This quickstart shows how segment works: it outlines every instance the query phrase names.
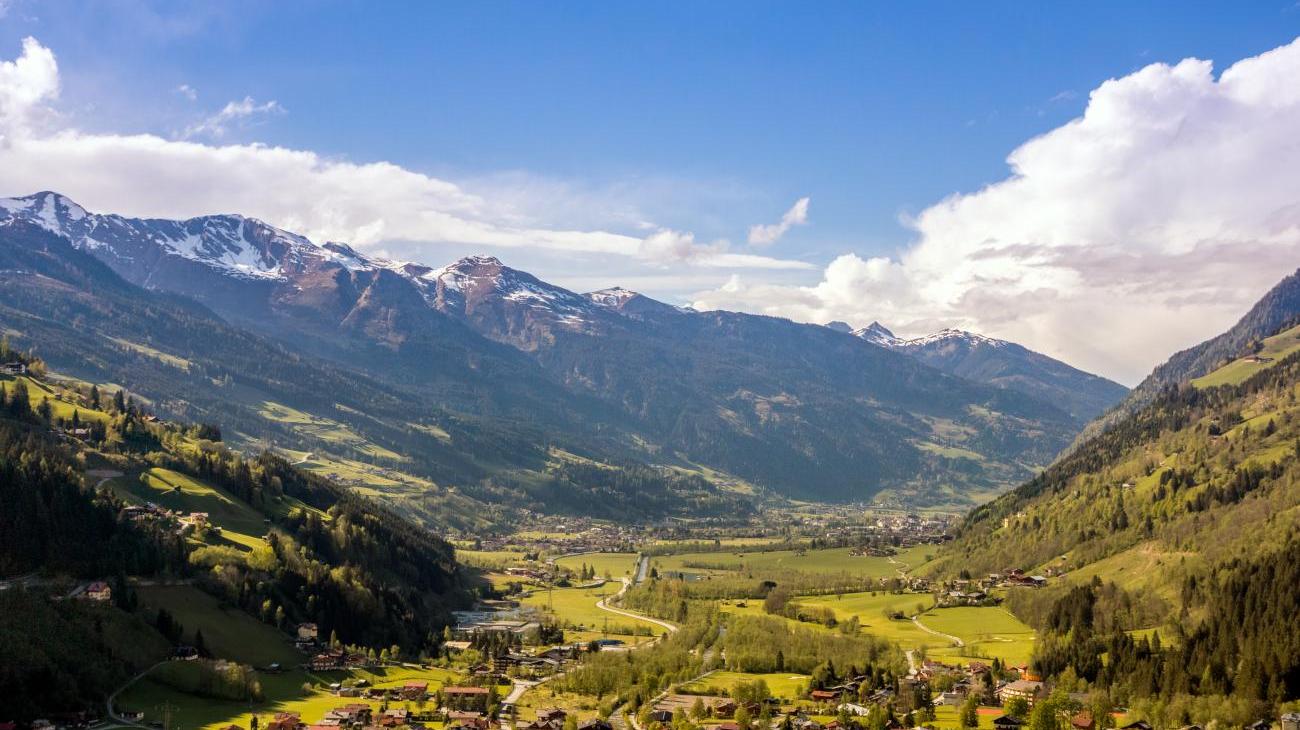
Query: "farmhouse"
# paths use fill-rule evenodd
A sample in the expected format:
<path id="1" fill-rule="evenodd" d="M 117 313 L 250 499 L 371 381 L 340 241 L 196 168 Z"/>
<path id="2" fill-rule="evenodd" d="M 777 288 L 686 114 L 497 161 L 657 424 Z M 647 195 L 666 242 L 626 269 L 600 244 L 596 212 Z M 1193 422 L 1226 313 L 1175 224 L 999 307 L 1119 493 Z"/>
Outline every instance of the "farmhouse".
<path id="1" fill-rule="evenodd" d="M 402 687 L 400 693 L 403 698 L 412 701 L 424 699 L 428 696 L 428 682 L 424 681 L 411 681 L 405 683 Z"/>
<path id="2" fill-rule="evenodd" d="M 439 693 L 442 699 L 442 705 L 449 710 L 473 711 L 482 713 L 486 713 L 489 696 L 488 688 L 470 686 L 451 686 L 442 688 Z"/>

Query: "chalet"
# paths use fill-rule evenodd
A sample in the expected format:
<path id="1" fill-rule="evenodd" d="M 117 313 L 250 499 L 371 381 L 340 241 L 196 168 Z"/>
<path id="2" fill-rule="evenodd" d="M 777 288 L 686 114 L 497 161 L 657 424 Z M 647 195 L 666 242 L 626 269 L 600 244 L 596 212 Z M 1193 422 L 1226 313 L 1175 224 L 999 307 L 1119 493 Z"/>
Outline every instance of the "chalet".
<path id="1" fill-rule="evenodd" d="M 1280 718 L 1281 730 L 1300 730 L 1300 713 L 1296 712 L 1282 714 Z"/>
<path id="2" fill-rule="evenodd" d="M 400 690 L 400 695 L 405 699 L 414 701 L 427 698 L 428 694 L 428 682 L 422 681 L 411 681 L 405 683 Z"/>
<path id="3" fill-rule="evenodd" d="M 952 690 L 947 692 L 942 692 L 934 699 L 934 704 L 941 706 L 958 706 L 964 702 L 964 694 Z"/>
<path id="4" fill-rule="evenodd" d="M 0 365 L 0 372 L 9 375 L 24 375 L 27 371 L 27 367 L 26 363 L 14 361 L 16 362 L 7 362 Z"/>
<path id="5" fill-rule="evenodd" d="M 298 642 L 313 642 L 318 640 L 318 626 L 314 623 L 301 623 L 297 625 L 296 634 Z"/>
<path id="6" fill-rule="evenodd" d="M 96 581 L 89 584 L 86 588 L 84 595 L 87 600 L 102 602 L 107 602 L 112 600 L 112 591 L 110 586 L 104 581 Z"/>
<path id="7" fill-rule="evenodd" d="M 840 692 L 833 690 L 812 690 L 809 695 L 812 700 L 816 702 L 832 702 L 836 700 L 840 697 Z"/>
<path id="8" fill-rule="evenodd" d="M 666 710 L 659 709 L 650 711 L 648 717 L 651 722 L 667 723 L 671 723 L 673 719 L 673 712 Z"/>
<path id="9" fill-rule="evenodd" d="M 275 715 L 275 717 L 264 726 L 264 730 L 300 730 L 303 726 L 299 714 L 290 712 L 280 712 Z"/>
<path id="10" fill-rule="evenodd" d="M 389 727 L 405 725 L 409 722 L 409 711 L 404 708 L 391 708 L 381 712 L 380 722 L 381 726 Z"/>
<path id="11" fill-rule="evenodd" d="M 472 644 L 470 641 L 447 641 L 442 644 L 449 651 L 462 652 L 471 648 Z"/>
<path id="12" fill-rule="evenodd" d="M 1095 730 L 1096 724 L 1093 715 L 1090 710 L 1082 710 L 1070 718 L 1070 726 L 1076 730 Z"/>
<path id="13" fill-rule="evenodd" d="M 1143 720 L 1137 720 L 1122 727 L 1120 730 L 1153 730 L 1153 726 L 1149 723 Z M 1296 728 L 1293 730 L 1300 730 L 1300 728 Z"/>
<path id="14" fill-rule="evenodd" d="M 546 722 L 559 721 L 562 725 L 567 716 L 567 712 L 560 708 L 555 707 L 541 710 L 537 714 L 538 719 Z"/>
<path id="15" fill-rule="evenodd" d="M 443 706 L 450 710 L 465 710 L 481 712 L 486 712 L 489 696 L 489 691 L 486 687 L 464 686 L 448 686 L 441 689 L 439 693 L 442 699 Z"/>
<path id="16" fill-rule="evenodd" d="M 871 708 L 857 703 L 843 703 L 836 708 L 841 712 L 846 712 L 852 715 L 864 717 L 870 714 Z"/>
<path id="17" fill-rule="evenodd" d="M 578 725 L 578 730 L 613 730 L 613 726 L 608 721 L 598 718 L 594 718 L 583 722 Z"/>
<path id="18" fill-rule="evenodd" d="M 309 664 L 309 668 L 313 671 L 328 671 L 344 667 L 346 663 L 346 655 L 344 651 L 338 649 L 320 653 L 313 657 Z"/>
<path id="19" fill-rule="evenodd" d="M 1026 723 L 1014 717 L 1007 715 L 996 717 L 992 722 L 995 730 L 1017 730 Z"/>
<path id="20" fill-rule="evenodd" d="M 1022 698 L 1031 706 L 1043 690 L 1043 683 L 1039 681 L 1023 679 L 1008 683 L 997 690 L 996 694 L 999 700 L 1004 704 L 1009 700 L 1015 698 Z"/>

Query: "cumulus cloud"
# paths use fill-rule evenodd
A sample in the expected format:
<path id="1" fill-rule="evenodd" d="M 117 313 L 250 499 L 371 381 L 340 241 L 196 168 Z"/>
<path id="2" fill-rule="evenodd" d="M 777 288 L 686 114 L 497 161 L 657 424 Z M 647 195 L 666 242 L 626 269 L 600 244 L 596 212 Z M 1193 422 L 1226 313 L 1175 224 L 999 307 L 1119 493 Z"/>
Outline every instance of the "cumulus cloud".
<path id="1" fill-rule="evenodd" d="M 23 40 L 21 54 L 15 61 L 0 61 L 0 143 L 11 135 L 29 133 L 33 118 L 44 112 L 43 103 L 56 97 L 59 92 L 59 75 L 54 54 L 33 38 L 28 37 Z"/>
<path id="2" fill-rule="evenodd" d="M 1216 79 L 1210 62 L 1196 59 L 1150 65 L 1093 89 L 1083 116 L 1021 145 L 1009 155 L 1010 176 L 980 190 L 943 199 L 907 222 L 916 238 L 895 257 L 864 259 L 850 253 L 831 262 L 817 285 L 772 287 L 743 277 L 697 297 L 698 308 L 745 307 L 810 321 L 878 319 L 905 332 L 919 333 L 938 326 L 962 326 L 1019 341 L 1077 365 L 1133 383 L 1171 353 L 1226 328 L 1266 290 L 1300 262 L 1300 54 L 1300 40 L 1232 65 Z"/>
<path id="3" fill-rule="evenodd" d="M 793 226 L 805 224 L 808 219 L 809 197 L 802 197 L 788 210 L 783 215 L 779 223 L 754 225 L 749 229 L 748 240 L 749 244 L 756 246 L 768 246 L 777 242 Z"/>
<path id="4" fill-rule="evenodd" d="M 218 212 L 240 212 L 320 240 L 346 241 L 375 252 L 396 247 L 408 252 L 439 244 L 618 256 L 634 262 L 706 267 L 806 269 L 805 262 L 727 253 L 724 246 L 695 244 L 691 235 L 651 228 L 634 234 L 547 226 L 521 215 L 508 204 L 469 192 L 455 183 L 384 162 L 358 163 L 324 156 L 312 151 L 253 144 L 217 144 L 217 139 L 242 120 L 280 110 L 279 105 L 248 98 L 230 103 L 215 115 L 187 130 L 186 139 L 166 139 L 156 135 L 87 133 L 65 125 L 35 124 L 35 120 L 59 120 L 52 107 L 59 90 L 59 73 L 54 53 L 29 37 L 16 60 L 0 62 L 0 191 L 9 196 L 45 189 L 61 191 L 91 209 L 146 216 L 183 217 Z"/>
<path id="5" fill-rule="evenodd" d="M 181 84 L 174 89 L 174 91 L 189 101 L 196 101 L 198 94 L 195 88 L 188 84 Z"/>

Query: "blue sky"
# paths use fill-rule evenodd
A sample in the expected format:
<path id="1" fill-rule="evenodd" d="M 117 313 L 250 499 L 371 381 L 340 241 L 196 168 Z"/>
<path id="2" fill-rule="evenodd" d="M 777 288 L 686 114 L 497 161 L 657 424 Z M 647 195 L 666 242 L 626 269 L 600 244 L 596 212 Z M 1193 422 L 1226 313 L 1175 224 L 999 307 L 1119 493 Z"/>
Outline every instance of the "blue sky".
<path id="1" fill-rule="evenodd" d="M 628 282 L 668 300 L 686 302 L 741 281 L 788 287 L 816 287 L 833 261 L 842 256 L 901 258 L 919 235 L 903 222 L 954 194 L 968 195 L 1007 178 L 1012 150 L 1083 115 L 1091 90 L 1153 63 L 1212 58 L 1216 70 L 1291 42 L 1300 32 L 1300 9 L 1292 1 L 1197 3 L 737 3 L 370 3 L 306 2 L 183 4 L 0 0 L 0 60 L 20 57 L 23 38 L 34 38 L 58 59 L 58 93 L 43 123 L 107 136 L 144 133 L 216 147 L 255 142 L 357 163 L 390 162 L 500 204 L 527 227 L 643 235 L 650 230 L 688 231 L 697 245 L 807 264 L 755 274 L 747 270 L 612 263 L 592 252 L 514 246 L 505 258 L 574 288 Z M 373 242 L 372 249 L 435 262 L 485 247 L 478 241 L 421 241 L 409 232 Z M 953 316 L 951 308 L 908 318 L 884 303 L 876 308 L 903 329 L 962 324 L 1025 338 L 1000 317 Z M 774 245 L 758 247 L 745 242 L 750 226 L 774 223 L 803 196 L 811 200 L 806 224 L 792 226 Z M 1121 367 L 1113 355 L 1089 363 L 1133 379 L 1156 355 L 1146 353 Z M 771 312 L 808 319 L 837 313 L 830 305 L 806 314 L 793 305 Z M 248 111 L 211 124 L 226 104 L 248 99 Z M 876 310 L 866 307 L 843 312 L 859 320 Z M 1041 348 L 1069 356 L 1059 343 L 1043 341 Z M 32 178 L 31 190 L 51 186 Z"/>

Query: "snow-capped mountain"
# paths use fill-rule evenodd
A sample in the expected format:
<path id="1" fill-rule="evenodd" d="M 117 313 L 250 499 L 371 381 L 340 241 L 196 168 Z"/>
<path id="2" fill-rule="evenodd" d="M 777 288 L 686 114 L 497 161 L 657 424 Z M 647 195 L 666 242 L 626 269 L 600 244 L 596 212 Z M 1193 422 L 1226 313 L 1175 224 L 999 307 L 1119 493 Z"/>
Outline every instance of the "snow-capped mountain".
<path id="1" fill-rule="evenodd" d="M 1045 464 L 1076 432 L 1072 418 L 1053 403 L 948 375 L 892 349 L 874 346 L 822 327 L 733 312 L 694 312 L 617 287 L 581 295 L 485 256 L 471 256 L 441 267 L 376 258 L 337 242 L 318 244 L 305 237 L 241 215 L 212 215 L 177 221 L 94 214 L 54 192 L 0 201 L 0 244 L 36 246 L 47 231 L 71 243 L 71 252 L 98 260 L 129 285 L 199 301 L 229 323 L 383 381 L 427 387 L 439 403 L 502 419 L 521 434 L 564 433 L 587 445 L 595 432 L 619 447 L 679 455 L 793 494 L 833 498 L 870 496 L 876 489 L 914 485 L 922 473 L 981 490 L 1018 481 L 1030 473 L 1026 465 Z M 955 468 L 924 445 L 952 446 L 981 455 L 981 461 Z M 268 369 L 260 377 L 283 378 L 282 370 Z M 935 423 L 958 424 L 960 428 L 934 429 Z"/>
<path id="2" fill-rule="evenodd" d="M 855 330 L 851 330 L 851 334 L 874 344 L 886 347 L 893 348 L 903 341 L 882 325 L 878 321 L 874 321 L 866 327 Z"/>
<path id="3" fill-rule="evenodd" d="M 969 379 L 1019 391 L 1038 398 L 1061 404 L 1082 423 L 1091 420 L 1124 397 L 1128 390 L 1117 383 L 1079 370 L 1069 365 L 1011 342 L 953 328 L 947 328 L 931 334 L 914 338 L 900 338 L 878 322 L 872 322 L 869 326 L 853 331 L 853 335 L 873 344 L 906 354 L 940 370 Z"/>

